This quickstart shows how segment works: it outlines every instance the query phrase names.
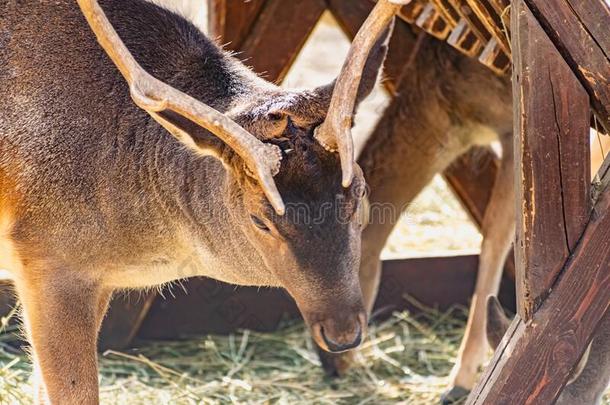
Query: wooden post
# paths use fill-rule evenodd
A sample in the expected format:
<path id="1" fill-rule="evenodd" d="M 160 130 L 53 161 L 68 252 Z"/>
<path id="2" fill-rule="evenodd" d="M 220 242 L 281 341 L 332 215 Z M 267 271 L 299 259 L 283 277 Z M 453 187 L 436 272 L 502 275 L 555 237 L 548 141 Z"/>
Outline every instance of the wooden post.
<path id="1" fill-rule="evenodd" d="M 579 81 L 539 24 L 523 0 L 513 0 L 511 9 L 512 23 L 513 76 L 515 107 L 516 178 L 518 223 L 517 228 L 517 271 L 519 311 L 478 385 L 468 398 L 468 404 L 549 404 L 556 400 L 591 339 L 597 325 L 610 308 L 610 176 L 604 176 L 599 197 L 590 215 L 588 126 L 589 118 L 589 100 Z"/>
<path id="2" fill-rule="evenodd" d="M 238 57 L 267 79 L 278 83 L 282 81 L 322 14 L 327 9 L 324 0 L 293 0 L 289 2 L 282 0 L 257 0 L 254 5 L 233 0 L 208 0 L 208 4 L 212 12 L 209 16 L 209 26 L 215 28 L 213 32 L 220 42 L 226 44 L 226 48 L 239 52 Z"/>
<path id="3" fill-rule="evenodd" d="M 591 220 L 553 290 L 530 321 L 526 322 L 517 315 L 477 386 L 470 394 L 467 403 L 492 405 L 533 404 L 545 405 L 554 403 L 586 348 L 599 322 L 610 310 L 610 178 L 606 176 L 603 190 L 591 216 Z"/>
<path id="4" fill-rule="evenodd" d="M 518 312 L 524 320 L 528 320 L 549 291 L 580 236 L 589 216 L 590 202 L 589 100 L 587 94 L 524 3 L 519 1 L 513 3 L 513 95 L 515 102 L 514 130 L 515 140 L 517 224 L 516 233 L 516 264 Z"/>
<path id="5" fill-rule="evenodd" d="M 604 0 L 527 0 L 526 2 L 540 23 L 581 82 L 591 98 L 591 104 L 599 121 L 607 131 L 610 131 L 610 40 L 608 33 L 608 27 L 610 23 L 610 8 Z"/>
<path id="6" fill-rule="evenodd" d="M 248 35 L 253 25 L 260 13 L 266 1 L 267 0 L 207 0 L 208 22 L 208 31 L 211 38 L 219 39 L 221 44 L 225 44 L 232 49 L 241 49 L 243 41 Z"/>

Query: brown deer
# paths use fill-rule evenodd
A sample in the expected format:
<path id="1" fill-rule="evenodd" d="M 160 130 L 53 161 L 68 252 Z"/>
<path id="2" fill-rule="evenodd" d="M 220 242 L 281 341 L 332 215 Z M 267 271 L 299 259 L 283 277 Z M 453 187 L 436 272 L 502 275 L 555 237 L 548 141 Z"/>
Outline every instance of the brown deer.
<path id="1" fill-rule="evenodd" d="M 477 382 L 479 369 L 487 357 L 489 337 L 495 336 L 494 350 L 509 324 L 490 309 L 486 310 L 486 297 L 497 294 L 504 264 L 514 237 L 515 219 L 512 100 L 510 77 L 498 77 L 478 62 L 463 55 L 443 42 L 426 35 L 413 34 L 403 39 L 407 44 L 406 48 L 418 50 L 401 74 L 396 97 L 385 112 L 366 144 L 358 160 L 370 189 L 368 200 L 370 206 L 369 223 L 363 233 L 360 277 L 365 305 L 370 315 L 376 297 L 380 276 L 380 254 L 398 218 L 396 214 L 389 218 L 380 214 L 401 213 L 436 174 L 440 173 L 459 156 L 474 146 L 485 146 L 497 139 L 502 145 L 501 161 L 481 230 L 483 236 L 477 280 L 465 334 L 450 379 L 450 386 L 443 398 L 443 403 L 452 403 L 464 398 Z M 557 403 L 566 404 L 598 403 L 610 379 L 610 321 L 605 319 L 600 326 L 590 350 L 589 362 L 586 355 L 581 362 L 582 372 L 575 372 L 575 377 Z M 322 364 L 331 375 L 341 375 L 351 364 L 351 352 L 338 354 L 321 353 Z M 596 170 L 604 156 L 599 156 L 591 168 Z M 487 317 L 492 325 L 499 323 L 499 327 L 486 328 Z"/>
<path id="2" fill-rule="evenodd" d="M 308 91 L 287 91 L 262 80 L 211 42 L 184 18 L 143 0 L 103 0 L 100 7 L 95 0 L 0 1 L 0 257 L 0 266 L 11 271 L 22 307 L 24 322 L 39 383 L 38 402 L 86 404 L 98 403 L 96 338 L 113 289 L 147 288 L 191 276 L 207 276 L 237 285 L 284 286 L 295 299 L 319 346 L 337 353 L 357 346 L 365 333 L 366 319 L 358 278 L 365 178 L 353 159 L 350 129 L 355 106 L 372 89 L 386 52 L 387 27 L 402 0 L 380 1 L 358 36 L 337 82 Z"/>
<path id="3" fill-rule="evenodd" d="M 610 382 L 610 317 L 607 313 L 598 325 L 592 341 L 573 372 L 571 378 L 557 400 L 556 405 L 594 405 L 601 404 L 603 395 Z M 510 320 L 506 315 L 499 302 L 494 296 L 490 296 L 487 301 L 487 313 L 486 332 L 489 343 L 495 350 L 500 344 L 502 339 L 510 324 Z"/>
<path id="4" fill-rule="evenodd" d="M 376 297 L 380 274 L 380 253 L 395 224 L 398 214 L 390 218 L 378 215 L 391 209 L 400 214 L 437 173 L 441 173 L 451 162 L 474 146 L 488 145 L 498 139 L 502 146 L 502 157 L 497 177 L 481 230 L 483 237 L 478 276 L 466 331 L 451 378 L 451 388 L 444 400 L 448 402 L 465 395 L 476 383 L 479 368 L 485 359 L 488 349 L 485 333 L 485 300 L 488 295 L 497 293 L 504 263 L 514 237 L 514 213 L 511 82 L 509 78 L 497 76 L 474 59 L 468 58 L 446 44 L 431 37 L 414 34 L 403 40 L 411 42 L 409 49 L 419 49 L 411 64 L 404 67 L 397 90 L 398 95 L 384 113 L 377 126 L 365 145 L 358 161 L 370 188 L 369 203 L 371 209 L 369 223 L 363 232 L 360 278 L 366 309 L 370 312 Z M 322 353 L 322 363 L 330 374 L 342 374 L 350 365 L 350 353 L 335 355 Z M 385 207 L 375 211 L 375 206 Z"/>

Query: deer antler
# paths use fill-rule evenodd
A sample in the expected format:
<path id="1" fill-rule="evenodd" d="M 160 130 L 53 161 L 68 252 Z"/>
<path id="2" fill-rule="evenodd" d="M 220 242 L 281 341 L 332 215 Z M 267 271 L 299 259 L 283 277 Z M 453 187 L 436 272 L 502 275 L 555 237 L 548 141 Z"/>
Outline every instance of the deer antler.
<path id="1" fill-rule="evenodd" d="M 315 138 L 327 149 L 339 152 L 342 170 L 342 185 L 347 188 L 351 183 L 353 177 L 354 149 L 351 130 L 354 108 L 362 75 L 369 53 L 394 16 L 402 6 L 410 2 L 412 0 L 379 0 L 357 33 L 353 41 L 347 58 L 337 79 L 331 100 L 326 120 L 316 129 Z"/>
<path id="2" fill-rule="evenodd" d="M 280 170 L 281 152 L 277 146 L 263 143 L 226 116 L 209 106 L 153 77 L 140 66 L 131 54 L 114 29 L 96 0 L 77 0 L 81 10 L 100 44 L 119 70 L 129 85 L 131 95 L 136 105 L 148 112 L 153 118 L 173 134 L 181 133 L 175 126 L 159 115 L 160 111 L 169 110 L 189 120 L 213 133 L 235 151 L 244 161 L 247 167 L 257 178 L 265 194 L 277 213 L 283 216 L 285 207 L 275 183 L 272 177 Z"/>

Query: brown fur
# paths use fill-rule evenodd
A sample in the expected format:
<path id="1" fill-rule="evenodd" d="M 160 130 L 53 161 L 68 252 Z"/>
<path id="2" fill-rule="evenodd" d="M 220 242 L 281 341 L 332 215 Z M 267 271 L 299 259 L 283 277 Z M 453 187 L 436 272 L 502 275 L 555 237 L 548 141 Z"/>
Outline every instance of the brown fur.
<path id="1" fill-rule="evenodd" d="M 285 216 L 276 216 L 258 184 L 248 175 L 239 156 L 208 132 L 187 122 L 180 123 L 192 138 L 183 145 L 131 102 L 125 82 L 99 47 L 73 0 L 0 1 L 0 264 L 11 270 L 24 311 L 25 326 L 32 346 L 36 372 L 40 377 L 40 401 L 47 399 L 52 403 L 88 404 L 97 403 L 96 338 L 112 289 L 143 288 L 197 275 L 242 285 L 284 286 L 295 299 L 319 344 L 327 350 L 341 351 L 359 344 L 367 322 L 358 282 L 364 177 L 358 168 L 351 188 L 341 187 L 339 159 L 313 140 L 313 129 L 325 119 L 333 84 L 308 91 L 286 91 L 260 79 L 180 17 L 141 0 L 105 0 L 99 2 L 117 31 L 138 62 L 154 76 L 225 113 L 263 141 L 280 145 L 284 158 L 275 180 L 287 206 Z M 383 37 L 369 59 L 358 94 L 363 98 L 373 86 L 386 51 Z"/>
<path id="2" fill-rule="evenodd" d="M 377 292 L 380 275 L 380 253 L 400 214 L 434 176 L 442 171 L 454 160 L 473 146 L 486 145 L 495 140 L 500 140 L 503 147 L 503 158 L 487 212 L 482 225 L 483 243 L 476 290 L 473 298 L 467 330 L 452 377 L 452 386 L 470 389 L 475 384 L 478 368 L 484 360 L 487 350 L 485 335 L 485 297 L 497 291 L 503 264 L 510 247 L 514 230 L 514 213 L 512 146 L 512 102 L 510 80 L 496 76 L 476 61 L 464 56 L 444 43 L 426 36 L 412 65 L 406 66 L 398 87 L 398 94 L 384 114 L 361 154 L 359 161 L 370 189 L 370 223 L 363 233 L 360 281 L 367 310 L 371 311 Z M 323 354 L 323 362 L 332 374 L 341 374 L 349 365 L 349 354 Z M 390 217 L 380 214 L 389 209 L 395 214 Z M 409 39 L 415 41 L 415 35 Z"/>

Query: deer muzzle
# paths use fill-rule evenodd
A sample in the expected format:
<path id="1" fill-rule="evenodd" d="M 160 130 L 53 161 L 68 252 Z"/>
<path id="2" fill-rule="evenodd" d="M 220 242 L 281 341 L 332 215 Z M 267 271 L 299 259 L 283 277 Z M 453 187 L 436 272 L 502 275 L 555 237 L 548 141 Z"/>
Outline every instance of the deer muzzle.
<path id="1" fill-rule="evenodd" d="M 363 311 L 356 314 L 340 314 L 336 317 L 324 319 L 311 325 L 312 333 L 314 339 L 321 348 L 326 351 L 336 353 L 343 352 L 358 347 L 361 343 L 366 333 L 367 320 L 366 313 Z"/>

